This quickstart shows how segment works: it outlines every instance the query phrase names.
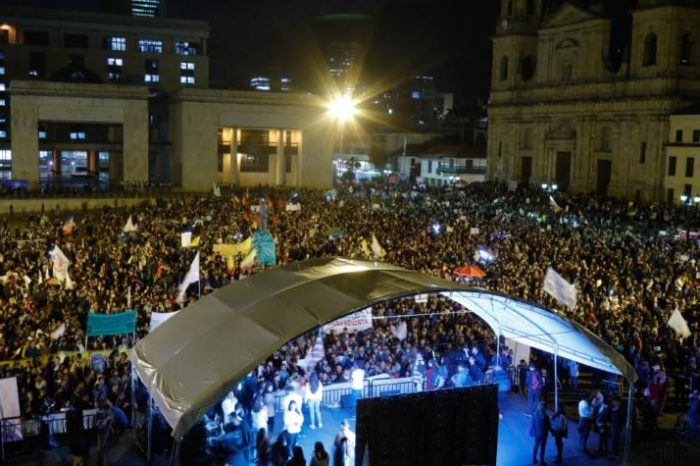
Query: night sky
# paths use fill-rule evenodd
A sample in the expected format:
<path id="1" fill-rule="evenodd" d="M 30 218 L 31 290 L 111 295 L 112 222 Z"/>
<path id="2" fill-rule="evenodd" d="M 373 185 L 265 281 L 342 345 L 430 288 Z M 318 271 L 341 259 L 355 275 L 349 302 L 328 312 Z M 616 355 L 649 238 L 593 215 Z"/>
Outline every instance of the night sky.
<path id="1" fill-rule="evenodd" d="M 298 85 L 313 88 L 313 77 L 325 66 L 317 25 L 313 18 L 334 13 L 363 13 L 373 18 L 366 33 L 368 45 L 363 71 L 363 80 L 368 83 L 382 83 L 377 88 L 386 87 L 421 73 L 434 74 L 440 90 L 455 92 L 463 104 L 488 95 L 490 75 L 491 37 L 495 30 L 500 0 L 261 0 L 253 1 L 211 0 L 166 0 L 166 16 L 177 18 L 201 19 L 209 22 L 211 31 L 209 51 L 211 59 L 211 78 L 213 87 L 247 88 L 249 76 L 254 72 L 290 74 Z M 100 8 L 101 0 L 0 0 L 0 2 L 31 6 L 96 11 Z M 621 0 L 615 4 L 631 3 L 633 0 Z M 554 5 L 562 0 L 546 0 Z"/>

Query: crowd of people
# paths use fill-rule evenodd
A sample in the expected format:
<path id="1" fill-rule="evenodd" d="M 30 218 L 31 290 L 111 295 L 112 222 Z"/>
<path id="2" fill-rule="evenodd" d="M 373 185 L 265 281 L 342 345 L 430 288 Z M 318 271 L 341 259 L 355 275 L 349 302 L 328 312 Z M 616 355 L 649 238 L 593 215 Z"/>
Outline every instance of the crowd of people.
<path id="1" fill-rule="evenodd" d="M 686 231 L 700 228 L 696 212 L 663 204 L 643 205 L 581 195 L 557 195 L 555 210 L 546 196 L 535 190 L 508 191 L 492 184 L 474 184 L 462 190 L 415 190 L 376 186 L 343 186 L 331 192 L 258 189 L 219 196 L 159 199 L 132 209 L 110 209 L 75 213 L 75 229 L 66 235 L 67 212 L 45 211 L 22 220 L 0 218 L 0 362 L 0 377 L 18 376 L 24 416 L 69 407 L 77 399 L 94 406 L 102 401 L 93 394 L 101 374 L 107 401 L 125 413 L 128 426 L 128 361 L 119 353 L 133 344 L 132 336 L 96 337 L 84 342 L 87 312 L 112 313 L 134 308 L 138 313 L 136 339 L 147 334 L 151 313 L 173 311 L 207 293 L 259 270 L 241 267 L 241 257 L 232 262 L 212 251 L 217 243 L 233 244 L 248 238 L 259 222 L 250 207 L 263 201 L 270 207 L 266 227 L 275 239 L 278 264 L 324 256 L 372 257 L 366 246 L 374 235 L 387 254 L 381 260 L 428 274 L 452 279 L 455 268 L 478 262 L 487 274 L 475 284 L 556 310 L 588 327 L 632 362 L 640 377 L 639 392 L 645 401 L 650 420 L 663 413 L 672 381 L 677 404 L 686 404 L 690 392 L 697 387 L 700 275 L 697 270 L 698 242 Z M 423 387 L 461 386 L 479 382 L 492 363 L 496 346 L 492 332 L 471 316 L 451 313 L 460 307 L 442 299 L 430 298 L 425 304 L 405 299 L 373 308 L 374 315 L 431 314 L 430 318 L 378 319 L 370 332 L 324 336 L 325 357 L 313 368 L 298 366 L 315 344 L 316 334 L 302 336 L 282 348 L 254 374 L 255 389 L 242 405 L 248 417 L 259 397 L 265 405 L 265 392 L 283 390 L 298 383 L 304 386 L 313 373 L 321 386 L 351 380 L 354 368 L 359 365 L 367 376 L 382 374 L 400 378 L 421 374 Z M 578 302 L 574 309 L 563 307 L 541 289 L 546 268 L 551 267 L 577 286 Z M 58 245 L 70 261 L 71 286 L 54 281 L 50 251 Z M 201 254 L 200 284 L 190 289 L 183 302 L 178 300 L 178 287 L 197 251 Z M 689 325 L 691 335 L 683 340 L 666 324 L 674 310 L 679 310 Z M 197 248 L 181 248 L 180 233 L 187 231 L 200 238 Z M 81 357 L 86 350 L 115 351 L 109 356 Z M 138 229 L 128 234 L 121 231 L 130 215 Z M 299 210 L 286 211 L 287 201 L 301 205 Z M 577 374 L 567 366 L 564 374 L 575 381 Z M 479 248 L 489 251 L 487 260 L 476 252 Z M 71 356 L 56 359 L 62 351 Z M 313 425 L 322 425 L 318 415 Z"/>

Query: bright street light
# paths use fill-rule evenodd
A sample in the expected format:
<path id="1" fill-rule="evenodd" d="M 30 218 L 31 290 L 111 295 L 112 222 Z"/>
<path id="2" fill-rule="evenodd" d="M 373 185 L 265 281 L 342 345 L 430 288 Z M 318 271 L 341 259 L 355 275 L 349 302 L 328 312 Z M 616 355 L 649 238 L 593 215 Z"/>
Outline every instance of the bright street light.
<path id="1" fill-rule="evenodd" d="M 689 197 L 686 195 L 682 195 L 681 194 L 680 199 L 683 203 L 686 203 L 688 201 Z"/>
<path id="2" fill-rule="evenodd" d="M 347 95 L 342 95 L 329 102 L 328 108 L 331 115 L 336 119 L 342 122 L 349 120 L 355 115 L 356 107 L 355 102 Z"/>

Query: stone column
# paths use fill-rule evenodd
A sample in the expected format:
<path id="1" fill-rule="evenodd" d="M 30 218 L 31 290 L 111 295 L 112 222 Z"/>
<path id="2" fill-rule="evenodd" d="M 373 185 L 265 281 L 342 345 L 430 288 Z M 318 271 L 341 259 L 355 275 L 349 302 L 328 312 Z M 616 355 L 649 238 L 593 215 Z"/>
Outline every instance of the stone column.
<path id="1" fill-rule="evenodd" d="M 126 182 L 148 182 L 149 153 L 148 146 L 148 112 L 147 101 L 143 101 L 135 101 L 127 105 L 124 112 L 123 135 L 123 180 Z"/>
<path id="2" fill-rule="evenodd" d="M 238 128 L 232 128 L 231 146 L 230 177 L 231 182 L 234 186 L 240 184 L 240 165 L 238 155 Z"/>
<path id="3" fill-rule="evenodd" d="M 61 175 L 62 171 L 62 163 L 60 151 L 58 149 L 54 148 L 52 152 L 52 165 L 51 172 L 58 175 Z"/>
<path id="4" fill-rule="evenodd" d="M 12 173 L 12 179 L 24 180 L 28 181 L 30 189 L 37 189 L 39 185 L 38 135 L 38 108 L 30 102 L 28 98 L 24 98 L 14 95 L 12 99 L 11 127 Z"/>
<path id="5" fill-rule="evenodd" d="M 97 152 L 96 150 L 89 150 L 87 157 L 87 170 L 88 174 L 93 175 L 98 173 Z"/>
<path id="6" fill-rule="evenodd" d="M 280 129 L 278 132 L 277 147 L 276 160 L 275 169 L 276 167 L 275 176 L 275 185 L 280 186 L 285 184 L 285 170 L 286 166 L 285 162 L 284 143 L 284 130 Z"/>

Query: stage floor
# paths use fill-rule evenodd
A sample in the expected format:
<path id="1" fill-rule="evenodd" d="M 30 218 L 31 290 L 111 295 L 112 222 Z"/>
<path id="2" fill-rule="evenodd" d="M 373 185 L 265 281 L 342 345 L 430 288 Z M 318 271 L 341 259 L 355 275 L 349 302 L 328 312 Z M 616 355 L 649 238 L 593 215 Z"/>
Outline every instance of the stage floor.
<path id="1" fill-rule="evenodd" d="M 531 465 L 533 440 L 528 435 L 530 417 L 525 413 L 527 405 L 526 401 L 516 394 L 510 394 L 504 397 L 503 418 L 499 423 L 499 429 L 497 462 L 498 466 L 517 466 Z M 348 419 L 355 431 L 354 411 L 347 409 L 322 408 L 322 413 L 324 429 L 309 429 L 308 418 L 299 438 L 299 444 L 303 447 L 308 463 L 315 441 L 321 441 L 332 456 L 334 437 L 343 419 Z M 139 466 L 144 464 L 142 456 L 133 443 L 133 437 L 130 431 L 110 442 L 105 463 L 97 463 L 97 449 L 93 447 L 89 465 L 104 464 L 119 466 Z M 594 458 L 578 451 L 578 436 L 575 423 L 570 421 L 569 430 L 569 437 L 564 444 L 564 463 L 569 466 L 598 465 L 612 464 L 606 457 Z M 66 446 L 46 452 L 19 457 L 9 457 L 6 464 L 27 466 L 32 465 L 56 466 L 70 464 L 70 457 Z M 556 454 L 556 448 L 551 435 L 546 448 L 545 460 L 549 463 L 553 463 Z M 168 465 L 168 454 L 154 456 L 153 465 Z M 591 434 L 589 441 L 589 448 L 597 447 L 598 438 L 597 434 Z M 283 423 L 280 414 L 276 420 L 277 432 Z"/>

